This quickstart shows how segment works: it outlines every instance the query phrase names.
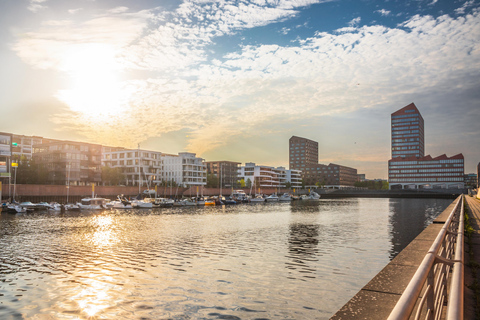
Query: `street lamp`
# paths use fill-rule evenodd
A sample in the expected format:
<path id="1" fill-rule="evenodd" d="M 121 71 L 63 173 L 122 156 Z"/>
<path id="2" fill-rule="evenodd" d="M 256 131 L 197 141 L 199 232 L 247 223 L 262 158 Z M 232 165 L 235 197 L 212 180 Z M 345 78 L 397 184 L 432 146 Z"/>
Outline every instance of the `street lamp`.
<path id="1" fill-rule="evenodd" d="M 12 163 L 12 168 L 13 166 L 15 170 L 14 184 L 13 199 L 13 203 L 15 203 L 16 186 L 16 179 L 18 163 Z"/>

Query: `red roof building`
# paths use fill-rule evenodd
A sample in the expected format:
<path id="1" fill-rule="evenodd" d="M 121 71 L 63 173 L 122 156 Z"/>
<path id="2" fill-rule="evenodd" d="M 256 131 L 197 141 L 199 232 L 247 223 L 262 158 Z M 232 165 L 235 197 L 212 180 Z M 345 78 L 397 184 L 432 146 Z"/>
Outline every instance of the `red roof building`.
<path id="1" fill-rule="evenodd" d="M 434 158 L 429 155 L 424 156 L 424 119 L 413 102 L 405 107 L 391 114 L 391 143 L 392 159 L 388 161 L 389 181 L 390 189 L 412 189 L 457 188 L 464 189 L 464 157 L 462 153 L 449 157 L 444 154 Z"/>

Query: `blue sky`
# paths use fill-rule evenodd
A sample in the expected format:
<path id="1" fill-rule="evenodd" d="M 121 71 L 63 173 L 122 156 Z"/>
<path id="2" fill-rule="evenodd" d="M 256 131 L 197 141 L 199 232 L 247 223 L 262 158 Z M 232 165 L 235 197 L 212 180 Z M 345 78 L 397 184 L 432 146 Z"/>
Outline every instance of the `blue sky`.
<path id="1" fill-rule="evenodd" d="M 480 1 L 407 0 L 403 1 L 353 1 L 277 0 L 201 1 L 3 0 L 0 4 L 0 110 L 3 118 L 0 131 L 129 147 L 137 147 L 171 153 L 190 151 L 208 160 L 227 160 L 277 166 L 288 166 L 288 139 L 293 135 L 305 137 L 319 142 L 320 163 L 336 163 L 354 167 L 372 178 L 387 178 L 387 162 L 390 157 L 390 114 L 414 101 L 425 119 L 426 154 L 434 155 L 463 153 L 466 159 L 466 173 L 475 171 L 480 158 Z"/>

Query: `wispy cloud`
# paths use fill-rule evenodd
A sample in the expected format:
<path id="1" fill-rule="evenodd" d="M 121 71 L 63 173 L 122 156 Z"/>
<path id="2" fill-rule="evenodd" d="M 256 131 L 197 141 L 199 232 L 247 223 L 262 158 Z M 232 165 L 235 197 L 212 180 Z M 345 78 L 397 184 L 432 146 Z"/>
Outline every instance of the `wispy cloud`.
<path id="1" fill-rule="evenodd" d="M 391 11 L 385 9 L 381 9 L 374 12 L 380 13 L 383 16 L 389 16 L 391 13 Z"/>
<path id="2" fill-rule="evenodd" d="M 37 12 L 40 10 L 45 9 L 48 7 L 42 4 L 48 0 L 30 0 L 29 4 L 28 9 L 29 10 L 33 12 Z"/>
<path id="3" fill-rule="evenodd" d="M 210 45 L 223 36 L 296 16 L 298 8 L 316 1 L 281 1 L 266 5 L 263 1 L 251 2 L 242 1 L 234 7 L 229 1 L 206 3 L 188 0 L 172 12 L 157 10 L 133 13 L 123 7 L 79 24 L 66 24 L 61 30 L 50 28 L 52 22 L 45 24 L 39 31 L 25 33 L 12 47 L 22 59 L 34 67 L 61 69 L 65 51 L 85 43 L 108 43 L 117 50 L 116 58 L 124 70 L 148 70 L 148 77 L 137 76 L 121 83 L 127 93 L 128 106 L 121 115 L 103 121 L 100 129 L 94 119 L 95 115 L 72 113 L 57 118 L 58 123 L 81 132 L 99 142 L 135 146 L 138 142 L 150 137 L 184 129 L 189 131 L 189 150 L 201 154 L 240 136 L 254 136 L 282 130 L 282 125 L 297 120 L 315 126 L 321 117 L 348 113 L 377 106 L 394 105 L 415 93 L 422 94 L 435 88 L 450 89 L 453 79 L 474 79 L 480 70 L 480 14 L 476 12 L 458 19 L 448 16 L 436 18 L 417 15 L 395 28 L 388 28 L 380 25 L 360 26 L 360 17 L 354 19 L 344 28 L 335 33 L 318 33 L 310 38 L 299 39 L 288 46 L 270 45 L 252 45 L 235 48 L 214 60 L 209 54 Z"/>

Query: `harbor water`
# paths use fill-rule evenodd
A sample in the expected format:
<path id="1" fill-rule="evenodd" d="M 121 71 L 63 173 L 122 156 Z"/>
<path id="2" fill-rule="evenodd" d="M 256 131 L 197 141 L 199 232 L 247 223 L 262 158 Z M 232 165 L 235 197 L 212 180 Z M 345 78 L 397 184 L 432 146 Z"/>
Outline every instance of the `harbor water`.
<path id="1" fill-rule="evenodd" d="M 328 319 L 445 209 L 453 201 L 446 199 L 377 199 L 349 198 L 281 203 L 246 204 L 218 207 L 192 207 L 161 209 L 90 211 L 55 213 L 44 211 L 22 214 L 2 213 L 0 223 L 0 319 Z"/>

